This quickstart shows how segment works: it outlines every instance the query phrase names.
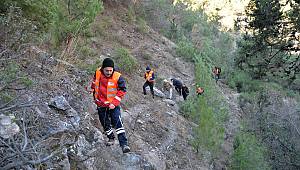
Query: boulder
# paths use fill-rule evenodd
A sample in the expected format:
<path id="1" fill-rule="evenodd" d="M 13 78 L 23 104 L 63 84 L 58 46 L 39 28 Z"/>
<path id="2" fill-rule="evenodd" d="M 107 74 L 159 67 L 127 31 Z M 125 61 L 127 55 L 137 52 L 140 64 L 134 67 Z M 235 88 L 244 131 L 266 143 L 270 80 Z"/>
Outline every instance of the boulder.
<path id="1" fill-rule="evenodd" d="M 12 122 L 12 118 L 14 118 L 14 116 L 13 115 L 9 116 L 8 116 L 1 114 L 0 117 L 0 136 L 3 138 L 7 139 L 12 137 L 20 131 L 20 129 L 18 125 L 16 123 Z"/>

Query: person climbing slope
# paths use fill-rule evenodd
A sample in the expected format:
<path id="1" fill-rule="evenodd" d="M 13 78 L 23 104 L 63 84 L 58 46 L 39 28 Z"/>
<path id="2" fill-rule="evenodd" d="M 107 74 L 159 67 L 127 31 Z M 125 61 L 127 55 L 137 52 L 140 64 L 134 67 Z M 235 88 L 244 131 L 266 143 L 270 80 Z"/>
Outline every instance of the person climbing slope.
<path id="1" fill-rule="evenodd" d="M 148 85 L 150 88 L 150 90 L 153 98 L 154 100 L 154 91 L 153 86 L 154 88 L 155 77 L 153 69 L 152 71 L 149 65 L 148 67 L 147 65 L 146 70 L 146 71 L 144 75 L 145 80 L 146 80 L 143 86 L 143 94 L 146 95 L 147 95 L 146 88 Z"/>
<path id="2" fill-rule="evenodd" d="M 130 152 L 130 147 L 128 146 L 128 142 L 123 124 L 121 117 L 120 107 L 120 103 L 122 99 L 126 93 L 126 84 L 125 80 L 120 73 L 114 70 L 114 61 L 110 58 L 105 58 L 102 63 L 102 67 L 97 69 L 95 73 L 93 81 L 91 85 L 91 88 L 93 91 L 94 100 L 97 106 L 100 121 L 109 140 L 108 139 L 107 145 L 113 145 L 115 137 L 112 128 L 115 128 L 116 133 L 118 137 L 120 147 L 121 147 L 124 154 Z"/>

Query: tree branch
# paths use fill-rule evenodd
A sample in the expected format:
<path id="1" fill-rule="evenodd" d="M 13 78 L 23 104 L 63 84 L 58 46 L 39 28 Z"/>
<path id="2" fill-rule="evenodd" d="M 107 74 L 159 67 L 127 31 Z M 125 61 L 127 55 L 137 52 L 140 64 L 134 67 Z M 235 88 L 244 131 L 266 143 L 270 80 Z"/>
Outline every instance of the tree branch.
<path id="1" fill-rule="evenodd" d="M 22 122 L 24 134 L 24 144 L 22 150 L 22 152 L 24 152 L 28 144 L 28 139 L 26 130 L 24 118 L 23 118 Z"/>
<path id="2" fill-rule="evenodd" d="M 61 152 L 61 150 L 57 150 L 53 152 L 49 155 L 41 159 L 36 160 L 24 161 L 12 162 L 12 163 L 5 165 L 7 166 L 2 167 L 2 170 L 9 170 L 13 168 L 21 166 L 30 164 L 32 165 L 36 165 L 44 162 L 50 159 L 54 156 Z"/>
<path id="3" fill-rule="evenodd" d="M 19 105 L 17 104 L 6 108 L 0 109 L 0 111 L 5 111 L 10 110 L 14 108 L 19 108 L 26 107 L 37 106 L 41 104 L 23 104 Z"/>

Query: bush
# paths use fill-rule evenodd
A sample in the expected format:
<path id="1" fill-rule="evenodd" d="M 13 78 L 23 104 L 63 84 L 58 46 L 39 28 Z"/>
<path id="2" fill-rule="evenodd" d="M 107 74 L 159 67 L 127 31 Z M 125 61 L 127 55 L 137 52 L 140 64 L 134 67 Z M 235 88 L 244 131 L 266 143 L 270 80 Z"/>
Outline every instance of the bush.
<path id="1" fill-rule="evenodd" d="M 7 14 L 11 6 L 16 7 L 21 9 L 27 19 L 37 25 L 39 30 L 44 33 L 45 32 L 50 32 L 53 44 L 57 46 L 69 36 L 73 37 L 78 35 L 82 31 L 88 28 L 90 24 L 94 21 L 96 15 L 102 8 L 102 1 L 96 0 L 85 1 L 85 0 L 61 1 L 35 0 L 28 0 L 20 1 L 16 0 L 8 1 L 10 0 L 5 0 L 0 2 L 1 8 L 1 13 Z"/>
<path id="2" fill-rule="evenodd" d="M 135 11 L 133 7 L 134 6 L 129 6 L 127 13 L 127 18 L 126 18 L 128 23 L 134 23 L 136 20 L 136 16 Z"/>
<path id="3" fill-rule="evenodd" d="M 20 89 L 24 89 L 30 87 L 33 83 L 33 81 L 26 75 L 21 71 L 19 66 L 17 63 L 13 62 L 9 63 L 5 63 L 4 65 L 4 68 L 0 70 L 0 105 L 2 105 L 12 101 L 16 96 L 17 95 L 16 90 L 20 88 Z"/>
<path id="4" fill-rule="evenodd" d="M 71 37 L 76 36 L 80 33 L 80 31 L 87 29 L 92 22 L 93 22 L 95 18 L 97 13 L 102 9 L 102 5 L 101 1 L 97 0 L 87 1 L 81 0 L 77 0 L 75 1 L 71 1 L 71 3 L 67 5 L 67 2 L 61 1 L 59 1 L 51 7 L 53 12 L 52 15 L 52 20 L 50 28 L 52 35 L 53 41 L 52 41 L 55 45 L 59 45 L 66 37 L 71 36 Z"/>
<path id="5" fill-rule="evenodd" d="M 5 44 L 6 48 L 10 48 L 9 49 L 14 51 L 19 50 L 21 50 L 20 47 L 25 47 L 24 44 L 30 41 L 35 41 L 37 32 L 35 29 L 36 26 L 34 25 L 32 21 L 29 20 L 24 17 L 23 11 L 18 8 L 14 7 L 9 7 L 9 10 L 7 14 L 1 15 L 0 13 L 0 25 L 1 29 L 0 36 L 0 42 L 4 44 Z"/>
<path id="6" fill-rule="evenodd" d="M 299 132 L 296 131 L 299 129 L 299 115 L 297 111 L 299 107 L 299 98 L 294 98 L 294 99 L 285 96 L 286 91 L 281 87 L 274 83 L 268 83 L 260 82 L 264 88 L 256 92 L 249 93 L 245 92 L 240 95 L 240 104 L 245 114 L 244 118 L 247 126 L 245 126 L 245 131 L 251 132 L 259 137 L 268 150 L 268 160 L 272 169 L 299 169 L 300 159 L 300 153 L 298 145 L 299 141 Z"/>
<path id="7" fill-rule="evenodd" d="M 192 145 L 198 150 L 200 146 L 203 147 L 211 152 L 214 158 L 220 152 L 221 148 L 221 144 L 223 143 L 224 129 L 223 125 L 219 123 L 214 112 L 212 108 L 208 107 L 201 107 L 199 111 L 197 112 L 201 113 L 200 120 L 198 125 L 200 125 L 195 129 L 194 130 L 194 140 L 192 141 Z M 206 104 L 202 105 L 205 106 L 205 105 Z"/>
<path id="8" fill-rule="evenodd" d="M 4 86 L 6 84 L 12 83 L 17 77 L 18 72 L 19 70 L 19 66 L 15 63 L 14 62 L 12 63 L 7 64 L 5 68 L 3 70 L 2 69 L 0 73 L 1 85 L 3 82 Z"/>
<path id="9" fill-rule="evenodd" d="M 46 31 L 51 23 L 52 19 L 52 14 L 53 12 L 51 7 L 55 4 L 55 1 L 43 0 L 21 0 L 23 1 L 17 0 L 2 0 L 0 3 L 0 12 L 4 14 L 7 14 L 11 12 L 11 7 L 17 8 L 21 10 L 25 17 L 36 25 L 37 25 L 39 30 Z"/>
<path id="10" fill-rule="evenodd" d="M 212 159 L 216 158 L 220 150 L 220 147 L 223 142 L 224 130 L 224 125 L 228 118 L 228 106 L 224 103 L 224 99 L 219 95 L 217 89 L 216 89 L 214 80 L 211 78 L 209 68 L 203 61 L 203 59 L 196 58 L 197 62 L 195 64 L 195 74 L 196 86 L 200 86 L 205 89 L 205 93 L 201 96 L 193 96 L 193 98 L 191 94 L 187 101 L 184 102 L 181 106 L 181 112 L 184 112 L 184 116 L 190 118 L 199 125 L 194 131 L 194 140 L 192 140 L 192 144 L 196 150 L 202 149 L 210 151 L 212 155 Z M 202 57 L 199 55 L 195 55 L 195 57 Z M 191 89 L 191 93 L 195 90 Z"/>
<path id="11" fill-rule="evenodd" d="M 137 23 L 137 27 L 139 32 L 144 33 L 148 33 L 149 31 L 148 26 L 146 22 L 143 18 L 139 17 L 138 16 Z"/>
<path id="12" fill-rule="evenodd" d="M 14 95 L 11 94 L 6 91 L 2 92 L 0 92 L 0 104 L 2 105 L 11 101 L 14 99 Z"/>
<path id="13" fill-rule="evenodd" d="M 230 75 L 228 79 L 228 83 L 231 88 L 236 88 L 238 92 L 253 92 L 258 91 L 263 88 L 262 87 L 261 85 L 262 85 L 259 80 L 255 80 L 251 78 L 251 76 L 247 73 L 243 71 L 239 70 L 236 71 Z"/>
<path id="14" fill-rule="evenodd" d="M 266 157 L 266 151 L 265 147 L 260 144 L 254 135 L 249 134 L 244 132 L 242 132 L 236 136 L 234 146 L 234 152 L 232 158 L 231 168 L 229 169 L 236 170 L 248 169 L 255 170 L 267 170 L 271 169 L 265 159 Z"/>
<path id="15" fill-rule="evenodd" d="M 197 52 L 197 51 L 192 43 L 184 40 L 180 41 L 177 45 L 176 52 L 176 54 L 179 56 L 187 60 L 192 61 L 194 59 L 195 55 Z"/>
<path id="16" fill-rule="evenodd" d="M 138 65 L 136 59 L 131 55 L 127 49 L 123 48 L 118 48 L 116 51 L 116 60 L 115 60 L 117 64 L 115 64 L 119 67 L 120 71 L 121 71 L 128 74 L 133 72 L 137 67 Z"/>
<path id="17" fill-rule="evenodd" d="M 17 83 L 18 85 L 22 85 L 26 87 L 28 87 L 32 85 L 33 84 L 32 80 L 21 71 L 18 64 L 14 62 L 10 63 L 8 63 L 5 67 L 3 71 L 2 69 L 0 73 L 0 77 L 1 81 L 0 86 L 8 86 L 13 83 Z"/>

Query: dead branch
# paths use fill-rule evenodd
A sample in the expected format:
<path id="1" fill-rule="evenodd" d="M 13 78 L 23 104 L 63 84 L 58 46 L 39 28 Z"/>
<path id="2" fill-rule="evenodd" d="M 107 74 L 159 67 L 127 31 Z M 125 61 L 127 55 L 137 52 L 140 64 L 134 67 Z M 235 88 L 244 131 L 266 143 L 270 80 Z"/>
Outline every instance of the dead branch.
<path id="1" fill-rule="evenodd" d="M 13 148 L 0 138 L 0 141 L 14 153 L 17 154 L 15 150 Z"/>
<path id="2" fill-rule="evenodd" d="M 26 107 L 37 106 L 41 104 L 21 104 L 19 105 L 17 104 L 6 108 L 0 109 L 0 111 L 5 111 L 10 110 L 14 108 L 21 108 Z"/>
<path id="3" fill-rule="evenodd" d="M 11 103 L 16 99 L 17 99 L 17 97 L 13 99 L 6 103 L 1 106 L 0 105 L 0 109 L 1 109 L 5 107 Z M 0 91 L 1 91 L 1 90 L 0 89 Z"/>
<path id="4" fill-rule="evenodd" d="M 283 120 L 285 120 L 289 122 L 295 129 L 298 135 L 300 136 L 300 130 L 298 128 L 291 119 L 283 117 L 281 117 L 283 116 L 275 113 L 268 113 L 279 117 Z"/>
<path id="5" fill-rule="evenodd" d="M 28 139 L 25 125 L 25 121 L 23 120 L 22 122 L 24 134 L 24 144 L 22 150 L 22 152 L 24 152 L 28 144 Z"/>
<path id="6" fill-rule="evenodd" d="M 54 156 L 60 153 L 61 151 L 62 150 L 57 150 L 53 152 L 49 155 L 41 159 L 35 160 L 22 161 L 14 162 L 11 163 L 6 165 L 7 166 L 2 167 L 2 170 L 7 170 L 17 167 L 27 165 L 33 165 L 33 166 L 44 162 L 50 159 Z"/>
<path id="7" fill-rule="evenodd" d="M 27 88 L 28 87 L 23 86 L 25 87 L 7 87 L 6 89 L 14 90 L 18 91 L 19 90 L 23 90 Z"/>

